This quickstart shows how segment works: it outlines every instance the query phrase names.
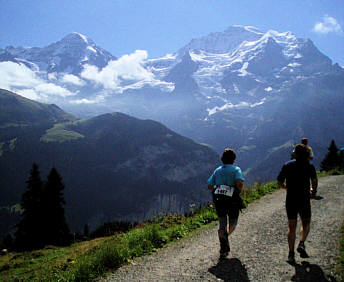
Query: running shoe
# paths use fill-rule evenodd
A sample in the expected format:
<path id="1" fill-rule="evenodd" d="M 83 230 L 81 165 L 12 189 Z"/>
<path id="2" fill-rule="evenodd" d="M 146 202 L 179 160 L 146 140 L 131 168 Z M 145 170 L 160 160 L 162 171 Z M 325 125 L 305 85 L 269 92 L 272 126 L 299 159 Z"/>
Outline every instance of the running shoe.
<path id="1" fill-rule="evenodd" d="M 291 251 L 289 251 L 288 259 L 287 262 L 291 264 L 295 264 L 295 252 Z"/>
<path id="2" fill-rule="evenodd" d="M 300 241 L 298 247 L 297 246 L 297 250 L 299 253 L 301 258 L 309 258 L 309 257 L 306 251 L 304 242 Z"/>
<path id="3" fill-rule="evenodd" d="M 220 241 L 220 257 L 222 258 L 227 256 L 230 251 L 230 248 L 228 240 L 228 236 L 229 235 L 225 234 L 225 238 L 221 238 Z"/>

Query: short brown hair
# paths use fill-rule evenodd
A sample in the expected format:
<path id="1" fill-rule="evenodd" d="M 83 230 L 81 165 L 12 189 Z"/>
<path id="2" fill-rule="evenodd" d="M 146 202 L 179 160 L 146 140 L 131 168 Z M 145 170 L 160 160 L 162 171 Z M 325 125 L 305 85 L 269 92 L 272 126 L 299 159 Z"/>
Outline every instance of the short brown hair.
<path id="1" fill-rule="evenodd" d="M 221 159 L 221 161 L 225 164 L 233 164 L 236 158 L 236 153 L 233 149 L 227 148 L 226 148 L 222 154 Z"/>

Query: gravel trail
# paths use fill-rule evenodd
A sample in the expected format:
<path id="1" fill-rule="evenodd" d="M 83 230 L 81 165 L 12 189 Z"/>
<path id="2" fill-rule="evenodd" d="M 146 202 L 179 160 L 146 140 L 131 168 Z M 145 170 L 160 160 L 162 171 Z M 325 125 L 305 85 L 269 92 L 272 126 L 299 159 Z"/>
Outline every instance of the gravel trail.
<path id="1" fill-rule="evenodd" d="M 292 266 L 286 262 L 288 248 L 286 235 L 287 229 L 287 219 L 284 205 L 285 201 L 285 190 L 279 190 L 252 203 L 240 214 L 237 228 L 230 237 L 231 251 L 227 259 L 219 260 L 219 245 L 217 237 L 217 226 L 213 225 L 198 232 L 192 236 L 171 244 L 150 255 L 139 258 L 109 274 L 100 281 L 335 281 L 331 272 L 335 266 L 335 260 L 338 250 L 339 229 L 344 219 L 344 176 L 332 176 L 319 179 L 318 194 L 322 199 L 312 200 L 312 217 L 311 230 L 306 242 L 306 250 L 311 258 L 301 259 L 296 252 L 296 265 Z M 297 233 L 296 245 L 299 237 Z"/>

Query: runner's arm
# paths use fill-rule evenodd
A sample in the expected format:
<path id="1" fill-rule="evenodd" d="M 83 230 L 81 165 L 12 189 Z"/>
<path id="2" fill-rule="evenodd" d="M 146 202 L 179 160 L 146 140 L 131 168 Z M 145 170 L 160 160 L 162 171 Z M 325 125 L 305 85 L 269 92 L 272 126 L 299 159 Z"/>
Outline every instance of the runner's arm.
<path id="1" fill-rule="evenodd" d="M 286 167 L 284 164 L 277 178 L 277 182 L 279 187 L 285 189 L 287 189 L 286 185 L 284 183 L 286 179 Z"/>
<path id="2" fill-rule="evenodd" d="M 212 191 L 215 190 L 214 186 L 210 185 L 208 185 L 208 189 Z"/>
<path id="3" fill-rule="evenodd" d="M 310 176 L 311 182 L 312 187 L 311 190 L 312 193 L 316 193 L 317 192 L 318 182 L 316 171 L 314 165 L 312 165 L 311 168 L 312 169 L 311 172 Z"/>
<path id="4" fill-rule="evenodd" d="M 312 189 L 313 191 L 317 191 L 318 185 L 318 179 L 317 178 L 313 178 L 311 179 Z"/>
<path id="5" fill-rule="evenodd" d="M 239 189 L 240 194 L 241 192 L 243 187 L 243 183 L 242 179 L 236 179 L 236 188 Z"/>

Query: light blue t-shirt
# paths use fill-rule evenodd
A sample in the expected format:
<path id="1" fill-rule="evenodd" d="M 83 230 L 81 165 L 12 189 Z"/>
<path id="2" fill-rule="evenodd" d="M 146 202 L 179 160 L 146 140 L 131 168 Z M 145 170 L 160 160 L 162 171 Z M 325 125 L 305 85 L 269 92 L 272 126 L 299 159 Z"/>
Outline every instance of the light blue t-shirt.
<path id="1" fill-rule="evenodd" d="M 242 174 L 241 169 L 237 166 L 232 165 L 228 164 L 224 164 L 216 169 L 213 173 L 208 180 L 208 185 L 215 186 L 225 185 L 235 187 L 236 181 L 238 179 L 242 179 L 240 180 L 245 181 L 245 179 Z"/>

